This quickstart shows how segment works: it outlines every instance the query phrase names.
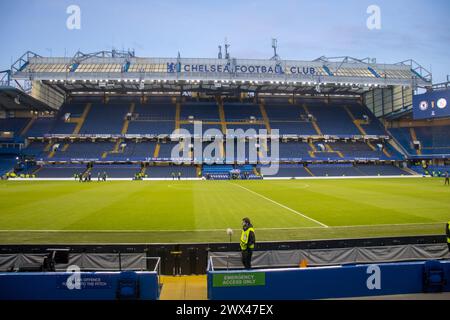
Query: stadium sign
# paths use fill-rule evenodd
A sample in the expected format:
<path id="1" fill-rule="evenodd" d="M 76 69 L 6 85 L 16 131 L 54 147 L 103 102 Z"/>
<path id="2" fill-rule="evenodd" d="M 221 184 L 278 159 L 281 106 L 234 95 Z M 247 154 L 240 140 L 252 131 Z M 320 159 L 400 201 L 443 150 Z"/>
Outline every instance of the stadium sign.
<path id="1" fill-rule="evenodd" d="M 217 273 L 219 274 L 213 274 L 213 287 L 225 287 L 248 286 L 265 286 L 266 274 L 263 272 L 249 272 L 245 273 L 237 273 L 223 274 Z"/>
<path id="2" fill-rule="evenodd" d="M 418 95 L 413 96 L 413 115 L 414 119 L 426 119 L 431 118 L 450 117 L 450 90 L 441 90 L 437 91 L 433 91 Z"/>
<path id="3" fill-rule="evenodd" d="M 288 66 L 284 67 L 278 63 L 274 65 L 233 65 L 231 63 L 223 64 L 184 64 L 172 62 L 167 62 L 167 73 L 178 73 L 182 72 L 189 73 L 233 73 L 256 74 L 284 74 L 315 75 L 317 72 L 316 68 L 311 66 Z"/>

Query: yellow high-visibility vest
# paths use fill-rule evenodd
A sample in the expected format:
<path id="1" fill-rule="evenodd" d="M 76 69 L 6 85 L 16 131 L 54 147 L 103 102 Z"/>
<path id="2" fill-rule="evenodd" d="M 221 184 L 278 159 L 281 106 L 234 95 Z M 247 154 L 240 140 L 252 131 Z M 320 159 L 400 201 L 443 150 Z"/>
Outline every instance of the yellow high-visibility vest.
<path id="1" fill-rule="evenodd" d="M 450 245 L 450 238 L 448 235 L 447 237 L 447 243 L 449 243 Z M 448 230 L 450 233 L 450 220 L 448 223 Z"/>
<path id="2" fill-rule="evenodd" d="M 254 232 L 254 228 L 251 227 L 246 230 L 242 230 L 240 241 L 240 246 L 242 251 L 247 250 L 247 247 L 250 231 Z M 253 249 L 254 249 L 254 244 L 251 244 L 248 248 Z"/>

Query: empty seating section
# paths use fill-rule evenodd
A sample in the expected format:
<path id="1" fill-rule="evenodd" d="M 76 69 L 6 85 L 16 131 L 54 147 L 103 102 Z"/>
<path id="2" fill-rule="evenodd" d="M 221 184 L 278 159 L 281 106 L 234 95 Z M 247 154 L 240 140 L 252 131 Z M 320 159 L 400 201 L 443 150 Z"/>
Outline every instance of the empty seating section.
<path id="1" fill-rule="evenodd" d="M 337 176 L 335 177 L 344 176 L 361 176 L 366 175 L 360 171 L 352 164 L 308 164 L 308 169 L 312 172 L 314 176 Z"/>
<path id="2" fill-rule="evenodd" d="M 175 128 L 175 106 L 170 99 L 155 99 L 145 104 L 135 103 L 135 107 L 132 118 L 129 124 L 127 132 L 129 134 L 150 134 L 154 135 L 165 134 L 171 134 Z"/>
<path id="3" fill-rule="evenodd" d="M 92 161 L 101 160 L 103 152 L 109 151 L 113 149 L 115 144 L 114 142 L 75 142 L 67 144 L 69 145 L 67 147 L 64 143 L 56 143 L 58 146 L 53 156 L 48 160 L 59 161 L 82 160 L 88 160 Z"/>
<path id="4" fill-rule="evenodd" d="M 22 154 L 26 155 L 27 156 L 33 156 L 38 160 L 43 160 L 47 155 L 49 153 L 44 151 L 44 150 L 48 144 L 48 142 L 32 141 L 34 142 L 29 143 L 27 147 L 23 149 Z"/>
<path id="5" fill-rule="evenodd" d="M 279 134 L 286 135 L 316 135 L 317 133 L 308 118 L 304 108 L 299 105 L 292 105 L 282 100 L 280 101 L 273 99 L 265 101 L 265 109 L 270 122 L 271 129 L 279 129 Z"/>
<path id="6" fill-rule="evenodd" d="M 261 120 L 262 116 L 258 105 L 250 103 L 237 103 L 225 102 L 223 105 L 225 115 L 225 119 L 227 122 L 238 121 L 246 121 L 250 120 L 250 117 L 254 117 L 257 120 Z"/>
<path id="7" fill-rule="evenodd" d="M 74 177 L 75 174 L 82 174 L 87 170 L 86 165 L 78 165 L 73 164 L 69 165 L 45 165 L 38 171 L 36 175 L 40 178 L 69 178 Z"/>
<path id="8" fill-rule="evenodd" d="M 393 165 L 364 165 L 362 164 L 357 166 L 358 170 L 369 176 L 385 176 L 394 175 L 392 176 L 401 175 L 409 175 L 411 174 Z"/>
<path id="9" fill-rule="evenodd" d="M 323 134 L 339 136 L 360 135 L 361 133 L 355 125 L 345 109 L 343 105 L 337 104 L 333 104 L 327 105 L 324 103 L 317 103 L 312 104 L 307 104 L 308 110 L 314 117 L 316 119 L 317 123 Z"/>
<path id="10" fill-rule="evenodd" d="M 249 124 L 245 123 L 239 124 L 233 124 L 227 123 L 226 126 L 227 130 L 235 130 L 234 134 L 239 136 L 240 135 L 253 135 L 253 129 L 257 135 L 259 131 L 259 130 L 266 129 L 266 126 L 263 124 Z M 241 129 L 244 132 L 239 131 L 237 131 Z"/>
<path id="11" fill-rule="evenodd" d="M 143 134 L 156 135 L 163 134 L 168 135 L 172 133 L 175 129 L 175 122 L 168 120 L 150 121 L 136 120 L 134 121 L 130 121 L 128 128 L 127 134 Z"/>
<path id="12" fill-rule="evenodd" d="M 338 151 L 343 154 L 345 159 L 368 159 L 389 160 L 390 158 L 385 155 L 379 147 L 377 143 L 372 143 L 376 150 L 372 150 L 367 143 L 359 141 L 350 142 L 352 141 L 345 142 L 341 141 L 337 141 L 332 143 L 327 143 L 334 151 Z"/>
<path id="13" fill-rule="evenodd" d="M 111 151 L 106 155 L 105 160 L 110 161 L 145 161 L 153 157 L 157 142 L 150 141 L 140 142 L 126 141 L 119 144 L 118 152 Z"/>
<path id="14" fill-rule="evenodd" d="M 30 120 L 30 118 L 8 118 L 4 119 L 0 119 L 0 132 L 12 132 L 14 138 L 19 137 L 22 130 L 23 130 Z"/>
<path id="15" fill-rule="evenodd" d="M 130 107 L 130 103 L 110 103 L 106 104 L 98 103 L 93 103 L 89 113 L 83 124 L 79 133 L 82 134 L 120 134 L 122 129 L 125 117 Z"/>
<path id="16" fill-rule="evenodd" d="M 311 150 L 308 144 L 304 142 L 284 142 L 279 144 L 279 159 L 282 160 L 295 160 L 293 159 L 302 160 L 310 160 L 312 159 L 309 153 Z"/>
<path id="17" fill-rule="evenodd" d="M 178 142 L 171 142 L 161 143 L 163 142 L 159 143 L 160 146 L 158 158 L 162 160 L 170 160 L 173 148 L 177 146 L 179 149 L 180 151 L 182 147 Z"/>
<path id="18" fill-rule="evenodd" d="M 181 172 L 181 178 L 196 178 L 196 166 L 169 165 L 167 166 L 149 166 L 146 171 L 149 178 L 172 178 L 172 172 L 178 177 L 178 173 Z"/>
<path id="19" fill-rule="evenodd" d="M 26 133 L 26 136 L 31 137 L 42 137 L 51 132 L 55 123 L 53 118 L 39 118 L 33 121 L 33 123 Z"/>
<path id="20" fill-rule="evenodd" d="M 311 175 L 305 168 L 302 164 L 281 164 L 279 167 L 277 174 L 274 176 L 279 177 L 311 177 Z M 259 166 L 260 169 L 263 166 Z"/>
<path id="21" fill-rule="evenodd" d="M 1 177 L 12 169 L 13 169 L 17 161 L 14 156 L 0 156 L 0 177 Z"/>
<path id="22" fill-rule="evenodd" d="M 410 155 L 418 155 L 419 153 L 422 155 L 450 155 L 450 126 L 422 126 L 418 127 L 411 127 L 391 128 L 389 131 Z M 412 134 L 415 134 L 417 139 L 420 143 L 421 148 L 417 151 L 414 147 Z"/>
<path id="23" fill-rule="evenodd" d="M 94 165 L 91 171 L 92 179 L 98 179 L 99 174 L 101 175 L 105 172 L 108 178 L 133 178 L 136 173 L 140 172 L 141 168 L 140 165 L 131 165 L 126 164 L 122 165 Z"/>
<path id="24" fill-rule="evenodd" d="M 277 129 L 280 135 L 315 135 L 317 134 L 312 125 L 311 122 L 305 121 L 270 121 L 270 126 L 272 130 Z"/>
<path id="25" fill-rule="evenodd" d="M 66 122 L 66 117 L 65 119 L 66 113 L 69 117 L 69 119 L 77 119 L 81 117 L 86 107 L 87 102 L 73 102 L 71 103 L 67 103 L 62 105 L 55 119 L 55 122 L 50 132 L 48 133 L 55 134 L 72 134 L 77 124 L 70 122 Z"/>
<path id="26" fill-rule="evenodd" d="M 219 122 L 220 118 L 217 104 L 214 102 L 188 102 L 181 105 L 180 114 L 180 120 L 189 120 L 191 116 L 195 120 L 199 120 L 213 122 Z"/>
<path id="27" fill-rule="evenodd" d="M 427 127 L 416 127 L 414 128 L 417 138 L 421 143 L 421 150 L 423 154 L 445 154 L 450 155 L 450 126 L 431 126 Z"/>
<path id="28" fill-rule="evenodd" d="M 18 170 L 16 170 L 16 174 L 23 177 L 27 175 L 31 175 L 36 173 L 40 167 L 41 166 L 35 165 L 37 164 L 32 164 L 22 168 L 21 168 Z"/>
<path id="29" fill-rule="evenodd" d="M 347 107 L 353 115 L 355 120 L 364 121 L 360 123 L 360 124 L 363 129 L 367 135 L 387 135 L 383 125 L 373 114 L 367 107 L 362 105 L 353 103 L 348 103 Z"/>
<path id="30" fill-rule="evenodd" d="M 408 154 L 413 155 L 417 154 L 416 153 L 416 149 L 415 151 L 412 141 L 412 139 L 409 128 L 390 128 L 389 131 L 394 138 L 398 141 Z"/>

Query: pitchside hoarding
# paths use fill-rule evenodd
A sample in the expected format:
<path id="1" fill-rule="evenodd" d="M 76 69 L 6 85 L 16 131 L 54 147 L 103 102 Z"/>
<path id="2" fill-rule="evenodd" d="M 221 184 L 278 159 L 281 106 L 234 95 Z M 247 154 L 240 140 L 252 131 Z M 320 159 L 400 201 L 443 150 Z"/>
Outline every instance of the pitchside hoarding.
<path id="1" fill-rule="evenodd" d="M 444 90 L 440 91 L 436 91 L 430 92 L 423 94 L 413 96 L 413 115 L 414 119 L 426 119 L 433 118 L 450 117 L 450 90 Z"/>

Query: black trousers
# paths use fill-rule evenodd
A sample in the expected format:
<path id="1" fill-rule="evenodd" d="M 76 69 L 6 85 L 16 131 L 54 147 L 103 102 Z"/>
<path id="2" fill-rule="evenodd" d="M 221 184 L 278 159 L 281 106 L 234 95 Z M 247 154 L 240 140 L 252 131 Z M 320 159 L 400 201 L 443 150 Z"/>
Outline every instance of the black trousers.
<path id="1" fill-rule="evenodd" d="M 445 185 L 450 184 L 449 182 L 449 178 L 445 178 Z"/>
<path id="2" fill-rule="evenodd" d="M 251 250 L 244 250 L 246 251 L 241 251 L 242 255 L 242 262 L 246 270 L 247 269 L 251 269 L 251 260 L 253 251 Z"/>

